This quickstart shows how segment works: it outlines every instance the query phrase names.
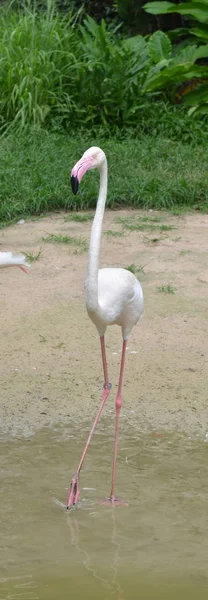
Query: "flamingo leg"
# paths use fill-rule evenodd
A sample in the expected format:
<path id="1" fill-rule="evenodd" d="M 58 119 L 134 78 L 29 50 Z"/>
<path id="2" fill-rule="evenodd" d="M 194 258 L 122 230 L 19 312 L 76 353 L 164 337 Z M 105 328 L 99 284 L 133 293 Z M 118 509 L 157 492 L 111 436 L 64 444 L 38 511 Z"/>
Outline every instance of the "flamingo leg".
<path id="1" fill-rule="evenodd" d="M 104 386 L 102 396 L 101 404 L 96 417 L 93 424 L 89 435 L 82 455 L 79 463 L 78 468 L 73 478 L 72 477 L 71 485 L 69 489 L 68 494 L 67 509 L 71 508 L 78 501 L 79 495 L 79 477 L 80 473 L 87 451 L 95 429 L 111 389 L 111 385 L 109 382 L 107 365 L 104 336 L 100 337 L 102 359 L 104 376 Z"/>
<path id="2" fill-rule="evenodd" d="M 28 274 L 28 272 L 24 266 L 20 265 L 18 265 L 21 270 L 27 274 Z"/>
<path id="3" fill-rule="evenodd" d="M 128 340 L 124 340 L 123 343 L 122 355 L 121 359 L 120 372 L 118 389 L 116 399 L 116 422 L 115 427 L 114 450 L 114 454 L 112 472 L 112 483 L 110 497 L 109 499 L 111 503 L 118 502 L 119 504 L 120 500 L 119 502 L 115 497 L 114 492 L 115 485 L 116 465 L 117 454 L 118 440 L 118 435 L 119 417 L 122 404 L 121 392 L 122 392 L 123 377 L 125 360 L 127 341 Z"/>

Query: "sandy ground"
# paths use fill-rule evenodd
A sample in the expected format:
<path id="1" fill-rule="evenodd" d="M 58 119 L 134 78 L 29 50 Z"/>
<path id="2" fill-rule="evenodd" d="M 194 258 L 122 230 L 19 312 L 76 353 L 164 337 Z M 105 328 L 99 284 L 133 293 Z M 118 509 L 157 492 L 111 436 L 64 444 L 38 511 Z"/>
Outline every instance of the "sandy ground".
<path id="1" fill-rule="evenodd" d="M 65 220 L 66 215 L 59 214 L 9 227 L 0 233 L 0 250 L 35 252 L 42 246 L 43 253 L 40 259 L 32 264 L 28 277 L 18 269 L 6 269 L 0 271 L 0 294 L 1 328 L 0 351 L 0 426 L 2 432 L 30 434 L 40 427 L 57 422 L 79 424 L 81 420 L 91 419 L 99 403 L 103 382 L 99 342 L 96 330 L 87 315 L 85 307 L 84 284 L 87 261 L 87 252 L 81 253 L 70 246 L 44 243 L 40 238 L 47 233 L 76 235 L 89 239 L 91 222 L 79 223 Z M 208 335 L 208 252 L 208 215 L 196 214 L 180 217 L 165 215 L 162 222 L 175 228 L 162 233 L 139 231 L 127 232 L 122 238 L 103 234 L 101 252 L 101 266 L 127 266 L 133 263 L 144 268 L 138 275 L 143 287 L 145 302 L 145 309 L 142 321 L 135 327 L 129 340 L 125 375 L 121 421 L 122 427 L 127 422 L 141 431 L 155 431 L 156 435 L 165 428 L 170 430 L 179 429 L 189 433 L 204 435 L 208 429 L 208 393 L 207 389 Z M 121 333 L 118 327 L 108 328 L 106 339 L 110 376 L 113 387 L 104 413 L 112 418 L 118 377 L 121 346 Z M 121 226 L 115 223 L 117 217 L 132 214 L 139 216 L 160 214 L 155 212 L 105 211 L 104 230 L 121 230 Z M 159 292 L 157 288 L 169 284 L 175 288 L 175 294 Z"/>

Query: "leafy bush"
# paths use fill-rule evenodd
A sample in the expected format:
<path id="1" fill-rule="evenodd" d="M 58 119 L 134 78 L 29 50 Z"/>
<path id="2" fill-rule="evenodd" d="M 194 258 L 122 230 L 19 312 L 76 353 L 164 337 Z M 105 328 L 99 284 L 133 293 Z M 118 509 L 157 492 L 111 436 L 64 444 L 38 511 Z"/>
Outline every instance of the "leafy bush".
<path id="1" fill-rule="evenodd" d="M 184 28 L 177 30 L 177 35 L 182 35 L 185 33 L 190 33 L 198 38 L 202 41 L 208 42 L 208 5 L 207 0 L 197 0 L 194 2 L 183 2 L 175 3 L 167 1 L 157 0 L 153 2 L 149 2 L 145 4 L 144 9 L 147 13 L 154 15 L 168 14 L 177 13 L 181 15 L 190 21 L 190 18 L 194 23 L 191 27 Z"/>
<path id="2" fill-rule="evenodd" d="M 130 38 L 123 38 L 114 24 L 107 26 L 103 19 L 99 25 L 89 16 L 80 24 L 78 14 L 68 13 L 60 14 L 55 11 L 54 4 L 48 0 L 47 10 L 39 12 L 35 9 L 26 8 L 18 11 L 4 6 L 0 7 L 0 131 L 6 131 L 10 128 L 18 130 L 33 126 L 68 130 L 85 125 L 104 125 L 112 130 L 126 126 L 138 127 L 143 121 L 143 114 L 145 110 L 148 128 L 148 111 L 146 110 L 152 96 L 157 99 L 158 94 L 165 100 L 175 98 L 176 86 L 193 77 L 206 77 L 208 68 L 195 64 L 200 56 L 206 56 L 207 46 L 203 46 L 180 49 L 177 56 L 167 35 L 159 30 L 147 38 L 138 35 Z M 157 109 L 154 117 L 157 121 Z"/>
<path id="3" fill-rule="evenodd" d="M 182 45 L 182 52 L 180 46 L 176 54 L 175 58 L 166 65 L 166 69 L 151 79 L 151 74 L 148 89 L 152 91 L 167 85 L 173 84 L 178 82 L 178 78 L 184 73 L 184 80 L 190 80 L 194 78 L 196 90 L 187 94 L 184 100 L 185 104 L 190 106 L 189 115 L 204 114 L 208 114 L 208 69 L 206 65 L 202 66 L 195 63 L 202 62 L 204 58 L 207 64 L 208 52 L 208 5 L 207 0 L 198 0 L 195 2 L 183 2 L 176 4 L 169 2 L 156 1 L 147 3 L 144 8 L 148 13 L 156 15 L 159 14 L 168 14 L 176 12 L 184 16 L 185 18 L 192 19 L 192 26 L 176 30 L 174 36 L 174 32 L 170 32 L 173 37 L 187 34 L 195 37 L 195 45 L 192 40 L 188 43 Z"/>
<path id="4" fill-rule="evenodd" d="M 146 42 L 141 36 L 126 42 L 116 35 L 116 28 L 107 27 L 104 21 L 99 25 L 89 16 L 82 25 L 77 23 L 77 18 L 71 13 L 65 15 L 55 14 L 53 3 L 48 5 L 48 11 L 39 13 L 35 10 L 14 11 L 2 6 L 0 10 L 0 104 L 1 126 L 3 130 L 10 124 L 14 127 L 23 129 L 28 126 L 52 126 L 69 128 L 82 124 L 111 124 L 119 126 L 137 121 L 143 102 L 142 86 L 149 59 Z"/>

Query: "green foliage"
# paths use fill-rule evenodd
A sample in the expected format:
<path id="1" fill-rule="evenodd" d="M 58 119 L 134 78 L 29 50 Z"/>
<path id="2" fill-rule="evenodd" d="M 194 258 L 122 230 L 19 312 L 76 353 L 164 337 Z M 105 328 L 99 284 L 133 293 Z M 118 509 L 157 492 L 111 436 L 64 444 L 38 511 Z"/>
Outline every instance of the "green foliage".
<path id="1" fill-rule="evenodd" d="M 206 42 L 208 39 L 208 5 L 207 0 L 202 0 L 199 2 L 197 0 L 194 2 L 175 3 L 163 1 L 158 1 L 150 2 L 144 5 L 144 9 L 147 13 L 157 15 L 175 13 L 182 15 L 186 19 L 188 19 L 188 27 L 182 27 L 174 31 L 176 36 L 191 34 L 197 37 Z M 189 23 L 190 19 L 192 20 L 192 27 Z M 196 21 L 196 25 L 193 26 L 194 21 Z M 175 34 L 172 31 L 171 34 Z"/>
<path id="2" fill-rule="evenodd" d="M 65 14 L 56 14 L 53 4 L 48 4 L 48 10 L 39 12 L 28 8 L 23 11 L 13 10 L 4 6 L 0 7 L 0 50 L 1 54 L 0 69 L 0 124 L 2 130 L 8 130 L 8 123 L 12 128 L 23 129 L 29 126 L 42 127 L 70 128 L 84 123 L 95 124 L 105 124 L 112 123 L 119 126 L 132 123 L 138 119 L 143 102 L 141 89 L 146 67 L 148 67 L 149 59 L 146 42 L 141 37 L 132 43 L 125 44 L 116 34 L 116 29 L 109 26 L 102 20 L 100 25 L 88 16 L 80 26 L 77 22 L 79 15 L 75 16 L 71 13 Z"/>
<path id="3" fill-rule="evenodd" d="M 145 4 L 145 8 L 146 12 L 156 15 L 163 14 L 167 14 L 176 12 L 184 16 L 190 17 L 191 16 L 201 23 L 208 23 L 208 5 L 206 0 L 198 2 L 198 0 L 194 2 L 183 2 L 177 3 L 162 1 L 156 1 Z"/>
<path id="4" fill-rule="evenodd" d="M 26 259 L 29 263 L 32 263 L 38 261 L 42 255 L 43 251 L 41 247 L 38 252 L 35 254 L 32 252 L 24 252 Z"/>
<path id="5" fill-rule="evenodd" d="M 0 223 L 7 223 L 15 219 L 45 213 L 53 210 L 76 211 L 91 210 L 95 208 L 98 192 L 99 178 L 96 172 L 87 173 L 80 186 L 78 195 L 74 196 L 71 190 L 69 176 L 72 167 L 86 149 L 93 144 L 98 145 L 106 152 L 109 165 L 109 184 L 107 206 L 111 208 L 122 207 L 169 209 L 180 206 L 208 209 L 208 149 L 207 138 L 198 137 L 200 144 L 189 143 L 168 138 L 168 129 L 171 134 L 171 119 L 167 112 L 167 129 L 163 135 L 158 131 L 156 136 L 142 134 L 136 135 L 134 130 L 117 137 L 106 139 L 104 131 L 98 129 L 96 133 L 80 131 L 73 135 L 67 136 L 56 133 L 46 135 L 44 131 L 36 133 L 12 134 L 1 140 L 0 153 Z M 157 224 L 155 220 L 149 220 L 149 226 Z M 180 120 L 177 125 L 180 134 L 181 133 Z M 176 126 L 174 116 L 172 123 Z M 140 221 L 145 225 L 148 221 Z"/>
<path id="6" fill-rule="evenodd" d="M 67 245 L 74 246 L 81 252 L 86 251 L 88 247 L 86 240 L 80 237 L 65 235 L 47 234 L 48 235 L 42 237 L 42 241 L 43 241 L 47 243 L 62 244 Z"/>
<path id="7" fill-rule="evenodd" d="M 67 220 L 79 222 L 87 222 L 93 220 L 94 215 L 91 213 L 92 214 L 84 213 L 71 213 L 66 219 L 65 217 L 65 221 Z"/>
<path id="8" fill-rule="evenodd" d="M 53 1 L 48 0 L 47 9 L 38 12 L 36 8 L 29 7 L 19 11 L 6 6 L 0 6 L 0 131 L 7 132 L 11 130 L 21 131 L 31 127 L 70 131 L 83 125 L 92 127 L 101 125 L 114 131 L 125 126 L 139 127 L 144 123 L 147 129 L 153 111 L 155 119 L 156 108 L 150 109 L 149 95 L 157 96 L 159 92 L 165 100 L 172 100 L 177 86 L 192 77 L 207 77 L 207 67 L 195 63 L 208 55 L 207 46 L 180 48 L 176 55 L 167 34 L 159 30 L 147 38 L 139 35 L 124 39 L 120 34 L 117 26 L 112 24 L 107 26 L 103 19 L 99 25 L 89 15 L 81 24 L 79 20 L 80 14 L 66 13 L 60 14 L 56 12 Z"/>
<path id="9" fill-rule="evenodd" d="M 199 80 L 202 78 L 208 80 L 208 68 L 195 63 L 201 59 L 208 58 L 208 43 L 204 45 L 186 45 L 181 52 L 180 47 L 175 56 L 169 63 L 163 72 L 149 74 L 146 87 L 146 91 L 152 92 L 161 88 L 179 83 L 182 76 L 184 81 L 194 79 Z M 208 42 L 208 4 L 207 0 L 196 1 L 194 2 L 188 2 L 176 4 L 171 2 L 150 2 L 145 5 L 146 12 L 153 14 L 166 14 L 176 12 L 188 18 L 193 17 L 198 22 L 197 27 L 193 27 L 179 30 L 176 31 L 176 35 L 193 34 L 197 40 L 203 43 Z M 206 115 L 208 111 L 208 86 L 203 84 L 200 80 L 197 89 L 194 93 L 189 93 L 185 98 L 185 104 L 191 106 L 188 114 L 191 116 L 198 114 Z"/>
<path id="10" fill-rule="evenodd" d="M 157 291 L 161 293 L 170 294 L 175 294 L 176 290 L 177 289 L 172 286 L 173 285 L 167 284 L 169 285 L 162 285 L 157 287 Z"/>
<path id="11" fill-rule="evenodd" d="M 108 27 L 103 19 L 99 24 L 89 16 L 80 22 L 80 13 L 57 13 L 53 0 L 47 0 L 46 9 L 39 10 L 29 4 L 21 11 L 5 5 L 0 8 L 0 132 L 23 131 L 32 126 L 36 129 L 44 128 L 48 130 L 69 132 L 84 126 L 94 127 L 98 125 L 104 126 L 110 134 L 126 127 L 130 127 L 155 133 L 159 122 L 158 112 L 165 110 L 162 120 L 166 119 L 165 103 L 159 105 L 156 101 L 159 95 L 165 101 L 174 101 L 178 86 L 193 78 L 199 80 L 208 76 L 208 66 L 197 63 L 208 58 L 208 44 L 173 47 L 169 38 L 163 31 L 157 31 L 151 36 L 145 38 L 140 35 L 128 38 L 123 37 L 118 26 L 111 23 Z M 207 102 L 203 88 L 203 104 L 199 96 L 200 111 L 207 112 Z M 198 104 L 194 105 L 190 96 L 190 115 L 197 114 Z"/>
<path id="12" fill-rule="evenodd" d="M 163 61 L 169 60 L 169 59 L 171 55 L 172 48 L 171 43 L 169 38 L 164 32 L 160 31 L 156 31 L 150 38 L 149 40 L 148 47 L 149 55 L 153 63 L 157 64 Z"/>
<path id="13" fill-rule="evenodd" d="M 12 8 L 3 6 L 0 10 L 0 52 L 1 56 L 0 69 L 0 110 L 3 127 L 10 123 L 17 128 L 24 128 L 29 125 L 39 126 L 48 122 L 52 118 L 53 114 L 58 112 L 60 103 L 73 109 L 74 103 L 72 92 L 75 82 L 79 59 L 77 46 L 75 56 L 75 34 L 74 30 L 75 18 L 70 14 L 66 17 L 60 17 L 54 14 L 53 8 L 48 2 L 48 11 L 38 14 L 35 10 L 13 11 Z"/>

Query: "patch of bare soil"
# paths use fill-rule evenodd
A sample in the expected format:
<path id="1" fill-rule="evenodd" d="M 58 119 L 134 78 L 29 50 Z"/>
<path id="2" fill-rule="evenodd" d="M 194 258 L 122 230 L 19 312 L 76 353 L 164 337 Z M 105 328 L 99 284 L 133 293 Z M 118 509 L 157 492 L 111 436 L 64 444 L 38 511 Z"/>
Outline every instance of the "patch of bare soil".
<path id="1" fill-rule="evenodd" d="M 88 252 L 80 252 L 79 247 L 42 242 L 41 237 L 49 233 L 75 235 L 89 240 L 91 222 L 82 223 L 66 220 L 66 215 L 59 214 L 9 227 L 1 232 L 0 250 L 37 252 L 42 245 L 43 253 L 39 260 L 32 263 L 28 277 L 18 269 L 0 270 L 0 300 L 1 328 L 0 351 L 0 426 L 3 431 L 29 433 L 42 426 L 56 422 L 79 424 L 84 419 L 91 419 L 99 405 L 103 381 L 99 339 L 96 330 L 87 315 L 85 307 L 84 284 Z M 205 434 L 208 428 L 207 408 L 208 404 L 207 380 L 208 366 L 208 252 L 208 216 L 199 214 L 177 217 L 146 211 L 106 211 L 103 230 L 123 231 L 122 226 L 116 222 L 118 217 L 162 217 L 161 223 L 172 226 L 170 230 L 125 230 L 121 237 L 103 233 L 100 266 L 127 266 L 133 264 L 139 269 L 137 273 L 143 287 L 145 302 L 144 317 L 134 329 L 129 339 L 124 384 L 121 423 L 124 428 L 127 421 L 141 431 L 151 429 L 157 434 L 164 428 L 173 429 L 178 428 L 187 432 Z M 105 411 L 107 415 L 113 412 L 117 385 L 122 342 L 120 328 L 108 328 L 106 339 L 110 376 L 113 386 Z M 174 288 L 174 293 L 165 293 L 168 285 Z"/>

